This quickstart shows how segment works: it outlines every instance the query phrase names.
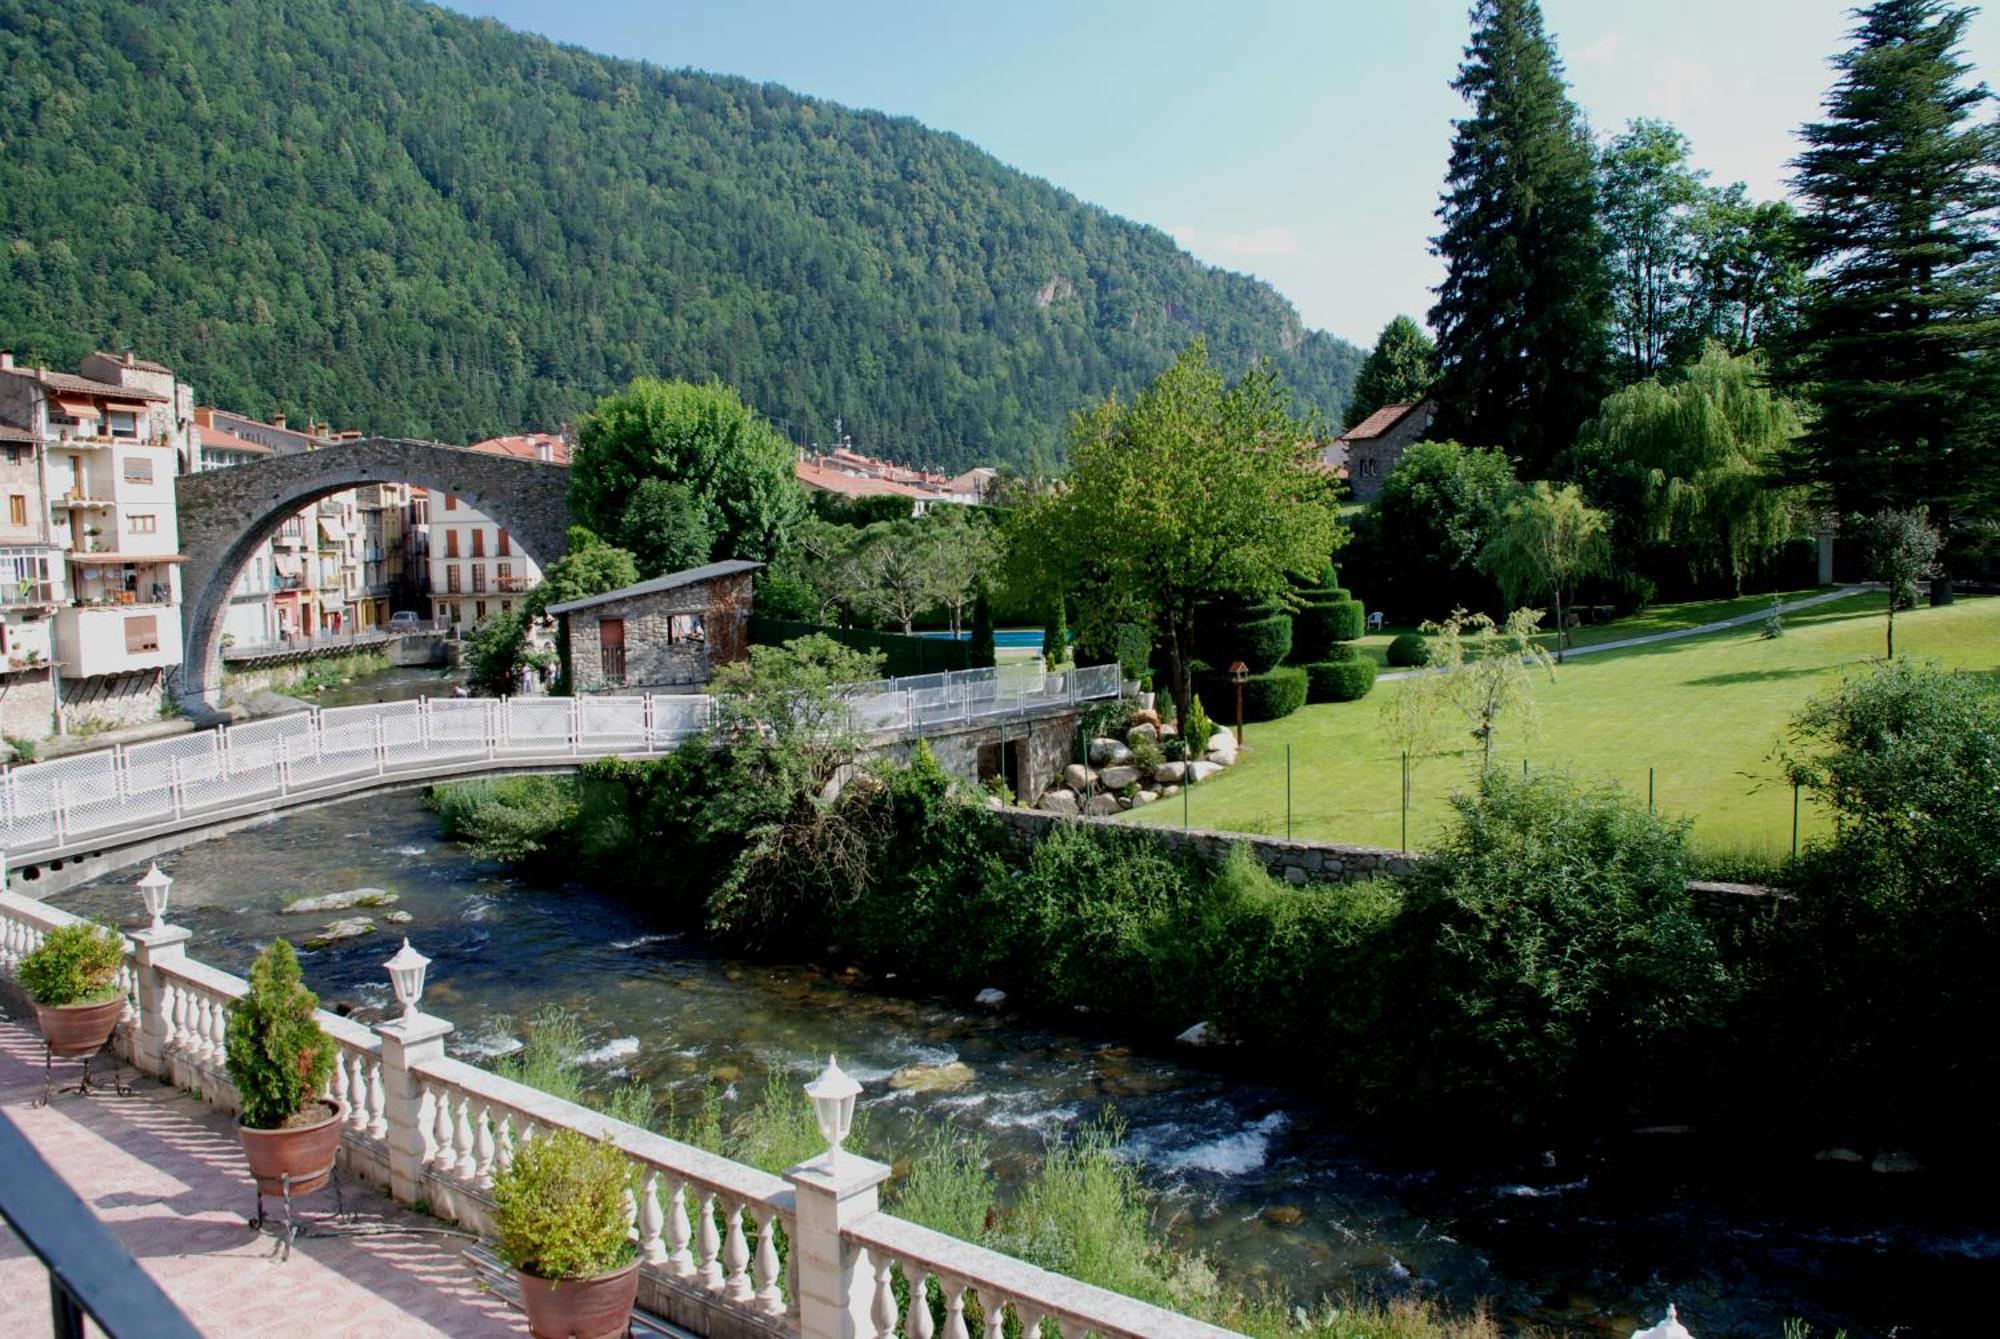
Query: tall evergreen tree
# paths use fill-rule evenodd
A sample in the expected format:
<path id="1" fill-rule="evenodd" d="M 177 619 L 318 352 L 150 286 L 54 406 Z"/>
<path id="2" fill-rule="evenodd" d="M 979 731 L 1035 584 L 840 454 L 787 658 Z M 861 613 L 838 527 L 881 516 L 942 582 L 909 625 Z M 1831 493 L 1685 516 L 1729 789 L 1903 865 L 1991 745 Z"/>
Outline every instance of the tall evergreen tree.
<path id="1" fill-rule="evenodd" d="M 1383 329 L 1376 344 L 1361 365 L 1345 417 L 1345 427 L 1350 429 L 1387 404 L 1414 402 L 1430 389 L 1436 377 L 1436 344 L 1410 316 L 1398 314 Z"/>
<path id="2" fill-rule="evenodd" d="M 1973 11 L 1936 0 L 1879 0 L 1858 11 L 1851 48 L 1834 59 L 1841 78 L 1825 100 L 1826 119 L 1806 126 L 1792 184 L 1804 203 L 1798 227 L 1801 249 L 1814 270 L 1795 328 L 1781 343 L 1775 373 L 1780 384 L 1803 395 L 1816 408 L 1793 465 L 1843 513 L 1926 507 L 1952 550 L 1956 520 L 1992 513 L 2000 492 L 1995 476 L 1991 400 L 2000 386 L 2000 303 L 1996 303 L 1996 208 L 2000 208 L 2000 132 L 1985 111 L 1992 94 L 1971 81 L 1959 46 Z M 1950 600 L 1949 579 L 1933 582 L 1933 601 Z"/>
<path id="3" fill-rule="evenodd" d="M 1479 0 L 1473 11 L 1474 33 L 1453 86 L 1471 105 L 1471 114 L 1458 121 L 1434 249 L 1448 267 L 1429 320 L 1438 340 L 1442 429 L 1475 444 L 1502 447 L 1537 475 L 1594 411 L 1606 387 L 1608 283 L 1604 241 L 1598 219 L 1594 151 L 1578 111 L 1567 96 L 1561 66 L 1535 0 Z"/>

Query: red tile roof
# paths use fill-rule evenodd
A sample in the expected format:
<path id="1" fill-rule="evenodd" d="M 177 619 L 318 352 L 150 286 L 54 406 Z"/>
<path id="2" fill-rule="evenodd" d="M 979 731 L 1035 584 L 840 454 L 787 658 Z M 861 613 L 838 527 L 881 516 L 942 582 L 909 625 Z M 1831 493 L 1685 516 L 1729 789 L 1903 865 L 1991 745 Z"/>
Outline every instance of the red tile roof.
<path id="1" fill-rule="evenodd" d="M 24 427 L 11 423 L 0 421 L 0 441 L 32 444 L 36 439 L 33 433 Z"/>
<path id="2" fill-rule="evenodd" d="M 125 400 L 166 401 L 168 396 L 142 388 L 113 385 L 74 375 L 41 369 L 16 367 L 9 369 L 0 369 L 0 375 L 22 376 L 38 382 L 53 392 Z"/>
<path id="3" fill-rule="evenodd" d="M 802 460 L 795 463 L 795 477 L 802 486 L 851 497 L 884 496 L 903 496 L 915 498 L 936 498 L 936 492 L 881 478 L 856 476 L 816 462 Z"/>
<path id="4" fill-rule="evenodd" d="M 1388 404 L 1376 411 L 1342 436 L 1341 441 L 1365 440 L 1381 436 L 1392 428 L 1420 402 Z"/>
<path id="5" fill-rule="evenodd" d="M 534 433 L 496 437 L 471 445 L 471 450 L 492 454 L 534 460 L 545 459 L 558 464 L 570 464 L 572 449 L 570 443 L 558 433 Z"/>
<path id="6" fill-rule="evenodd" d="M 257 454 L 271 454 L 270 447 L 241 438 L 220 429 L 197 425 L 197 432 L 200 446 Z"/>
<path id="7" fill-rule="evenodd" d="M 159 363 L 137 358 L 128 354 L 119 354 L 98 350 L 96 356 L 110 361 L 117 362 L 132 369 L 169 375 L 173 375 L 173 370 Z"/>

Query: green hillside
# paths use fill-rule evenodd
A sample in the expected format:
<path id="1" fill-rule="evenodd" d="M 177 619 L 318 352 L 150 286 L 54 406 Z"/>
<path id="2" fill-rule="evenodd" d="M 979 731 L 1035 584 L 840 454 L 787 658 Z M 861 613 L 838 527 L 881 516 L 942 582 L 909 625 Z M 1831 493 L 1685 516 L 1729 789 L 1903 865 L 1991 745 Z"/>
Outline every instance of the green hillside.
<path id="1" fill-rule="evenodd" d="M 180 368 L 208 399 L 255 413 L 311 414 L 343 426 L 464 441 L 505 430 L 553 425 L 638 372 L 725 379 L 799 439 L 830 440 L 837 415 L 864 449 L 941 467 L 1015 458 L 1057 444 L 1067 413 L 1098 396 L 1145 383 L 1197 332 L 1229 371 L 1268 357 L 1304 401 L 1337 423 L 1359 353 L 1325 333 L 1304 331 L 1292 307 L 1263 283 L 1200 265 L 1158 230 L 1124 221 L 1002 164 L 958 137 L 744 81 L 608 59 L 406 0 L 0 0 L 0 224 L 10 270 L 0 288 L 0 338 L 25 354 L 64 364 L 91 347 L 130 347 Z"/>

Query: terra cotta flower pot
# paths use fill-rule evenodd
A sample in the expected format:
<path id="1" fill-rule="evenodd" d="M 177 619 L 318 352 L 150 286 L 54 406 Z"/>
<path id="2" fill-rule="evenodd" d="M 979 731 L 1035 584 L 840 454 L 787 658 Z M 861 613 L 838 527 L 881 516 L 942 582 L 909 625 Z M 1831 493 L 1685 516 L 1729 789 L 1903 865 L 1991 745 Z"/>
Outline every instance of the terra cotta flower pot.
<path id="1" fill-rule="evenodd" d="M 122 995 L 100 1003 L 62 1006 L 35 1005 L 38 1022 L 52 1056 L 59 1058 L 76 1058 L 94 1055 L 109 1041 L 126 1007 L 126 1001 Z"/>
<path id="2" fill-rule="evenodd" d="M 636 1258 L 621 1270 L 582 1279 L 547 1280 L 516 1270 L 523 1305 L 528 1317 L 531 1333 L 539 1339 L 612 1339 L 627 1334 L 637 1294 L 639 1262 Z"/>
<path id="3" fill-rule="evenodd" d="M 296 1196 L 320 1189 L 329 1179 L 339 1145 L 345 1112 L 345 1104 L 329 1099 L 318 1099 L 316 1104 L 328 1113 L 323 1121 L 270 1131 L 248 1128 L 238 1119 L 237 1130 L 260 1195 L 284 1194 L 284 1176 L 291 1176 L 290 1193 Z"/>

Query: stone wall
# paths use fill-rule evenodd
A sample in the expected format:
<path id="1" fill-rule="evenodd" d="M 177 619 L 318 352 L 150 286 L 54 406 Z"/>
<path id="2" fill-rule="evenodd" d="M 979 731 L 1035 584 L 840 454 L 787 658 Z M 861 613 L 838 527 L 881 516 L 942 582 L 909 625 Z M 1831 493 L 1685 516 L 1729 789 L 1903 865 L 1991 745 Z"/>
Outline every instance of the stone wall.
<path id="1" fill-rule="evenodd" d="M 578 693 L 594 693 L 649 690 L 696 691 L 706 685 L 716 667 L 742 658 L 747 653 L 752 574 L 743 572 L 660 591 L 639 594 L 564 614 L 570 629 L 571 672 Z M 622 682 L 608 683 L 603 672 L 599 625 L 604 618 L 622 619 L 626 669 Z M 675 615 L 700 615 L 703 625 L 700 640 L 672 640 L 669 632 Z"/>
<path id="2" fill-rule="evenodd" d="M 0 670 L 0 735 L 36 740 L 50 736 L 53 731 L 53 696 L 48 667 L 17 670 Z"/>
<path id="3" fill-rule="evenodd" d="M 924 736 L 940 766 L 949 775 L 975 785 L 981 782 L 982 753 L 990 763 L 1008 742 L 1016 744 L 1017 772 L 1004 778 L 1020 796 L 1038 795 L 1058 776 L 1069 755 L 1080 711 L 1068 711 L 1051 716 L 973 725 Z M 911 736 L 884 743 L 874 753 L 904 764 L 914 751 L 919 737 Z"/>
<path id="4" fill-rule="evenodd" d="M 86 679 L 64 679 L 61 686 L 63 709 L 68 729 L 73 732 L 86 725 L 116 728 L 151 723 L 161 719 L 161 707 L 171 669 L 151 669 L 126 674 L 94 676 Z"/>

